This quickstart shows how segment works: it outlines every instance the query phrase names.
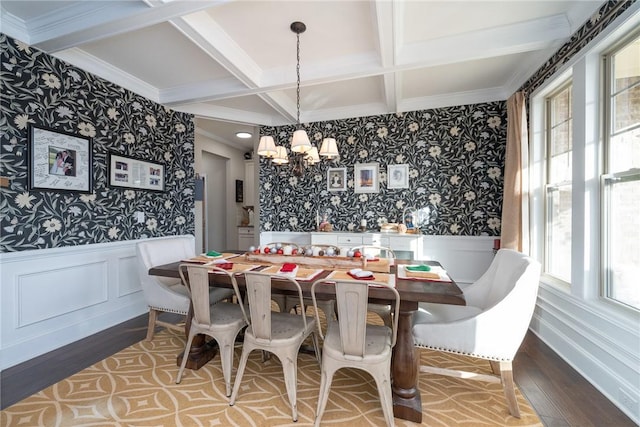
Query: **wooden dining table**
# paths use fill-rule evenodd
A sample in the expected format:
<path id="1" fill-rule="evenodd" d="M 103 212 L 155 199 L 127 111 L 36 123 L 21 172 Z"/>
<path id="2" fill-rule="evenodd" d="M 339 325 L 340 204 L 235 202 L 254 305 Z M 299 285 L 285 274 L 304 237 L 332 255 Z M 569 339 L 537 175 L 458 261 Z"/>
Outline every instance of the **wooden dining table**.
<path id="1" fill-rule="evenodd" d="M 420 423 L 422 422 L 422 405 L 420 392 L 418 387 L 419 359 L 418 351 L 414 346 L 412 331 L 412 320 L 420 302 L 427 302 L 457 305 L 465 305 L 465 300 L 461 290 L 454 281 L 445 281 L 405 279 L 397 277 L 395 265 L 391 269 L 390 273 L 395 274 L 395 286 L 400 296 L 400 309 L 398 320 L 397 342 L 393 350 L 391 368 L 394 416 L 398 418 Z M 177 262 L 153 267 L 149 271 L 150 275 L 179 278 L 178 266 L 182 262 Z M 369 301 L 373 303 L 389 304 L 392 293 L 387 288 L 371 286 L 369 292 Z M 274 292 L 294 295 L 295 288 L 290 282 L 274 279 L 273 286 Z M 313 281 L 325 278 L 330 274 L 331 270 L 324 270 L 311 280 L 307 281 L 299 280 L 304 296 L 310 296 L 310 291 Z M 227 275 L 219 274 L 210 274 L 210 286 L 231 287 L 231 281 Z M 316 291 L 317 299 L 334 299 L 333 287 L 324 286 Z M 413 264 L 418 263 L 441 267 L 437 261 L 417 261 L 396 259 L 395 264 Z M 245 287 L 244 274 L 235 274 L 236 280 L 241 292 Z M 197 367 L 201 367 L 202 363 L 196 363 Z M 199 357 L 192 354 L 190 357 Z"/>

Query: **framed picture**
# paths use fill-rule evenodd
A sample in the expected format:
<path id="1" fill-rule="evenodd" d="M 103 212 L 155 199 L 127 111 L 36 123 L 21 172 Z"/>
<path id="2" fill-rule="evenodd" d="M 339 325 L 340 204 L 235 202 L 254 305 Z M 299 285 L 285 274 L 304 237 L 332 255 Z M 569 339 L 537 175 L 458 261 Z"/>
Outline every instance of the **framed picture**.
<path id="1" fill-rule="evenodd" d="M 28 178 L 30 190 L 73 191 L 88 193 L 92 192 L 92 138 L 73 134 L 37 125 L 30 125 L 28 137 L 29 141 L 29 171 Z"/>
<path id="2" fill-rule="evenodd" d="M 244 201 L 243 196 L 244 192 L 243 187 L 243 181 L 241 180 L 235 180 L 235 200 L 237 203 L 241 203 Z"/>
<path id="3" fill-rule="evenodd" d="M 378 177 L 378 163 L 365 163 L 361 164 L 357 163 L 355 166 L 354 180 L 355 184 L 355 193 L 377 193 L 379 188 Z"/>
<path id="4" fill-rule="evenodd" d="M 388 165 L 388 180 L 387 187 L 390 189 L 398 189 L 409 188 L 409 169 L 408 164 L 398 164 L 396 165 Z"/>
<path id="5" fill-rule="evenodd" d="M 346 191 L 346 168 L 329 168 L 327 172 L 327 191 Z"/>
<path id="6" fill-rule="evenodd" d="M 112 187 L 122 187 L 158 191 L 164 191 L 165 185 L 165 176 L 164 165 L 158 163 L 141 160 L 111 153 L 109 163 L 109 185 Z"/>

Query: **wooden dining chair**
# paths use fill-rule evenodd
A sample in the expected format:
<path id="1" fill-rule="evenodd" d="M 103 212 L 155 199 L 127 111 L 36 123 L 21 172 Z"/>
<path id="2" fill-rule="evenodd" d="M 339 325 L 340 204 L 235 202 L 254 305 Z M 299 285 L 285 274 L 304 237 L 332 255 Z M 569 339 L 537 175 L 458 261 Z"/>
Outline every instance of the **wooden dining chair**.
<path id="1" fill-rule="evenodd" d="M 399 310 L 400 299 L 398 291 L 390 283 L 358 280 L 332 280 L 322 279 L 313 283 L 311 288 L 312 302 L 316 304 L 316 287 L 321 286 L 335 286 L 338 315 L 338 320 L 328 325 L 327 331 L 324 337 L 319 327 L 319 334 L 323 338 L 321 382 L 315 421 L 315 426 L 319 426 L 327 403 L 334 373 L 343 368 L 355 368 L 367 372 L 374 378 L 379 394 L 384 416 L 387 426 L 394 426 L 392 393 L 390 373 L 392 350 L 396 343 L 398 323 L 398 316 L 394 314 L 391 326 L 368 324 L 367 319 L 369 286 L 379 286 L 388 288 L 393 296 L 392 312 L 396 314 Z"/>
<path id="2" fill-rule="evenodd" d="M 306 316 L 304 306 L 302 291 L 300 285 L 295 279 L 284 276 L 274 276 L 269 274 L 257 272 L 245 272 L 246 294 L 250 315 L 244 320 L 249 324 L 244 334 L 244 342 L 240 361 L 229 405 L 234 405 L 237 398 L 249 355 L 254 350 L 262 350 L 276 355 L 282 364 L 286 389 L 291 407 L 293 422 L 297 421 L 298 417 L 297 406 L 297 357 L 302 344 L 311 334 L 316 357 L 319 361 L 319 352 L 316 331 L 316 318 Z M 277 312 L 271 310 L 272 277 L 282 281 L 287 281 L 294 286 L 297 291 L 299 304 L 302 308 L 301 313 Z"/>
<path id="3" fill-rule="evenodd" d="M 233 366 L 234 343 L 239 333 L 247 324 L 241 295 L 234 275 L 226 270 L 213 266 L 207 266 L 191 264 L 181 264 L 179 268 L 180 276 L 185 287 L 189 289 L 193 308 L 193 316 L 190 327 L 187 341 L 177 377 L 176 384 L 180 383 L 188 358 L 188 354 L 195 336 L 199 334 L 204 334 L 213 338 L 218 344 L 223 375 L 225 383 L 226 397 L 231 395 L 231 373 Z M 209 286 L 209 274 L 223 274 L 228 276 L 239 303 L 221 302 L 211 306 Z"/>
<path id="4" fill-rule="evenodd" d="M 351 247 L 351 251 L 360 251 L 363 256 L 371 257 L 395 259 L 395 252 L 390 248 L 382 246 L 370 245 L 363 245 L 359 246 Z M 384 304 L 368 303 L 368 309 L 369 311 L 377 314 L 389 328 L 392 323 L 392 306 Z"/>

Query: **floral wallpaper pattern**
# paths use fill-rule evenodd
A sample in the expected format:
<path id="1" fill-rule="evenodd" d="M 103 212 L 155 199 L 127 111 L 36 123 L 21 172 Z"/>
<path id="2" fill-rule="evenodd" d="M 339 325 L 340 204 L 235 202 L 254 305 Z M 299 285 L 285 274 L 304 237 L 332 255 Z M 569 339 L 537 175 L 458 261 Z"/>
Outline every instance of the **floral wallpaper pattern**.
<path id="1" fill-rule="evenodd" d="M 9 178 L 9 188 L 2 188 L 0 203 L 0 247 L 3 252 L 48 248 L 127 240 L 175 234 L 194 234 L 194 127 L 191 115 L 173 111 L 0 33 L 0 87 L 2 94 L 0 107 L 1 155 L 0 175 Z M 29 191 L 28 182 L 28 124 L 36 124 L 93 138 L 93 188 L 90 194 L 71 192 Z M 166 192 L 153 192 L 108 186 L 108 156 L 110 152 L 165 164 Z M 134 220 L 134 212 L 144 212 L 145 220 L 142 224 Z"/>
<path id="2" fill-rule="evenodd" d="M 334 230 L 355 231 L 365 218 L 370 229 L 378 229 L 380 224 L 387 222 L 402 222 L 406 209 L 424 209 L 425 214 L 421 227 L 422 233 L 437 235 L 500 235 L 500 226 L 506 132 L 506 101 L 394 114 L 303 124 L 314 145 L 320 147 L 323 137 L 337 138 L 340 158 L 332 162 L 323 161 L 307 169 L 302 177 L 293 176 L 289 165 L 277 166 L 267 159 L 260 157 L 260 222 L 262 231 L 310 231 L 316 229 L 317 217 L 326 215 Z M 354 193 L 354 165 L 358 163 L 378 163 L 379 192 L 375 193 Z M 409 171 L 409 189 L 387 189 L 388 165 L 407 164 Z M 344 166 L 347 170 L 347 191 L 327 191 L 327 169 Z M 291 126 L 261 127 L 261 135 L 272 135 L 278 145 L 290 146 L 289 139 L 295 128 Z"/>
<path id="3" fill-rule="evenodd" d="M 539 68 L 525 84 L 520 89 L 530 94 L 541 85 L 556 72 L 564 64 L 569 60 L 592 40 L 619 16 L 638 0 L 610 0 L 603 3 L 599 10 L 581 27 L 572 35 L 571 39 L 567 42 Z"/>

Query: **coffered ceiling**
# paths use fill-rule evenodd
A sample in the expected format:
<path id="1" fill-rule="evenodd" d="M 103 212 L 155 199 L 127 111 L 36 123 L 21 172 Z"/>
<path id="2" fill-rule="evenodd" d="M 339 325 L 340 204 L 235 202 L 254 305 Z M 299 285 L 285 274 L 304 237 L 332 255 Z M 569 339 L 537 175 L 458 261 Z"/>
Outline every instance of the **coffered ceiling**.
<path id="1" fill-rule="evenodd" d="M 243 147 L 233 134 L 252 125 L 282 125 L 296 122 L 296 37 L 289 27 L 293 21 L 303 21 L 308 28 L 301 36 L 301 122 L 310 122 L 409 111 L 506 99 L 601 6 L 602 1 L 492 1 L 476 0 L 454 1 L 347 0 L 337 1 L 250 1 L 246 0 L 208 1 L 117 0 L 103 1 L 23 1 L 2 0 L 0 31 L 168 107 L 197 115 L 200 127 L 223 142 Z"/>

